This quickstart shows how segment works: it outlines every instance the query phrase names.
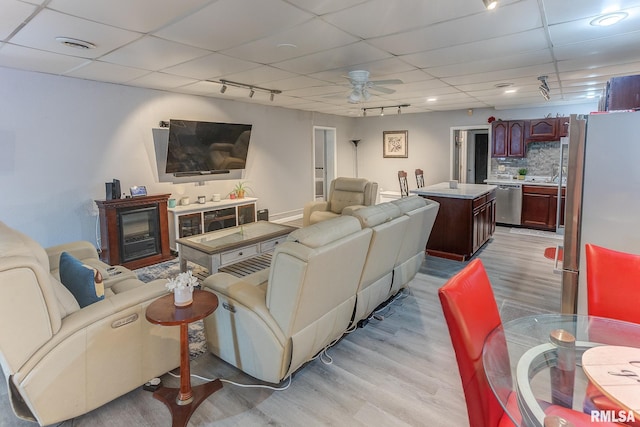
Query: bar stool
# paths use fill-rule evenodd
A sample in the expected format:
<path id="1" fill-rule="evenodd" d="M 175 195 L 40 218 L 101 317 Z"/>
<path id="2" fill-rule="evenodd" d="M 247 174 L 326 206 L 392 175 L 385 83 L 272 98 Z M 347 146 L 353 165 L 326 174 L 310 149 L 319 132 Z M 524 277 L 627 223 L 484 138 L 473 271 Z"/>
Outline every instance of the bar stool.
<path id="1" fill-rule="evenodd" d="M 408 190 L 407 172 L 406 172 L 402 170 L 398 171 L 398 177 L 400 185 L 401 195 L 401 197 L 406 197 L 409 195 Z"/>
<path id="2" fill-rule="evenodd" d="M 421 169 L 416 169 L 415 172 L 417 187 L 417 188 L 421 188 L 424 187 L 424 177 L 423 170 Z"/>

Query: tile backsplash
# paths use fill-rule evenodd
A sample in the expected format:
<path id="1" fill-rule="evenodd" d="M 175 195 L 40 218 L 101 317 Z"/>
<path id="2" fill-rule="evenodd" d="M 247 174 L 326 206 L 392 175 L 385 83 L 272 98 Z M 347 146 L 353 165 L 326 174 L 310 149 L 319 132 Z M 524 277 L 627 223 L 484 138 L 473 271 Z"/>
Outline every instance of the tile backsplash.
<path id="1" fill-rule="evenodd" d="M 533 142 L 527 144 L 525 158 L 491 158 L 491 175 L 504 174 L 517 175 L 519 169 L 524 168 L 528 169 L 528 175 L 553 177 L 558 171 L 558 165 L 560 153 L 560 142 Z M 505 167 L 504 171 L 498 170 L 501 165 Z"/>

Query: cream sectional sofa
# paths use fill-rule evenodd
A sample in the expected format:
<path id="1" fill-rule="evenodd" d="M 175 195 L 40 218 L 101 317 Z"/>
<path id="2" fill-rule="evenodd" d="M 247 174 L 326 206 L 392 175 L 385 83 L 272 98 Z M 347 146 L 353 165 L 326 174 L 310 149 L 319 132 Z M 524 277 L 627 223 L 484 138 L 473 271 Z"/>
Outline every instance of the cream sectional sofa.
<path id="1" fill-rule="evenodd" d="M 439 204 L 412 195 L 409 201 L 396 204 L 392 202 L 356 210 L 352 215 L 344 215 L 295 230 L 274 252 L 270 268 L 241 278 L 218 272 L 203 281 L 204 289 L 216 294 L 220 301 L 219 309 L 204 320 L 208 348 L 215 355 L 256 378 L 271 383 L 278 383 L 337 340 L 358 321 L 369 316 L 374 309 L 407 285 L 416 273 L 424 257 L 425 247 Z"/>
<path id="2" fill-rule="evenodd" d="M 90 242 L 76 242 L 45 249 L 32 239 L 0 222 L 0 362 L 7 382 L 11 404 L 17 416 L 47 425 L 70 419 L 90 411 L 140 386 L 149 380 L 179 366 L 179 341 L 178 328 L 169 328 L 151 324 L 145 318 L 146 307 L 154 300 L 167 292 L 164 279 L 145 284 L 137 279 L 134 273 L 122 267 L 111 268 L 99 260 L 96 250 Z M 98 270 L 104 278 L 105 296 L 103 300 L 81 308 L 75 298 L 60 281 L 58 266 L 61 252 L 66 252 Z"/>

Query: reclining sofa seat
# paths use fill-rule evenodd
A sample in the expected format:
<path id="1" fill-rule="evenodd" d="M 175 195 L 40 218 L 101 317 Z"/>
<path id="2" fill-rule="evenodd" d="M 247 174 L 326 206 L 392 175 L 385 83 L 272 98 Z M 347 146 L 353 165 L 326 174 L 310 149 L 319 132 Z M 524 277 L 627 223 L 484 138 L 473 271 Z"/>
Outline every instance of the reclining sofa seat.
<path id="1" fill-rule="evenodd" d="M 357 219 L 349 216 L 342 216 L 296 230 L 273 252 L 270 269 L 240 278 L 224 273 L 216 273 L 203 281 L 204 288 L 216 294 L 221 302 L 218 310 L 204 320 L 208 348 L 215 355 L 257 379 L 272 383 L 279 383 L 344 333 L 349 327 L 355 304 L 357 288 L 364 264 L 372 233 L 370 229 L 362 229 Z"/>
<path id="2" fill-rule="evenodd" d="M 374 205 L 376 201 L 378 187 L 377 183 L 361 178 L 340 177 L 333 180 L 330 185 L 329 197 L 327 201 L 313 201 L 306 204 L 303 211 L 303 226 L 305 226 L 336 217 L 342 214 L 346 214 L 350 211 L 366 206 Z"/>
<path id="3" fill-rule="evenodd" d="M 399 207 L 389 202 L 361 208 L 351 213 L 356 218 L 360 221 L 362 227 L 372 229 L 372 236 L 358 290 L 356 306 L 353 323 L 368 317 L 376 308 L 391 296 L 391 291 L 393 272 L 401 248 L 405 243 L 402 238 L 406 233 L 411 218 L 407 215 L 403 215 Z"/>
<path id="4" fill-rule="evenodd" d="M 121 267 L 116 268 L 120 273 L 110 278 L 107 265 L 101 262 L 93 245 L 88 242 L 76 242 L 45 249 L 32 239 L 0 222 L 0 362 L 6 379 L 13 410 L 18 417 L 49 425 L 84 414 L 140 386 L 150 379 L 179 366 L 179 338 L 177 328 L 168 328 L 150 324 L 145 318 L 146 307 L 158 297 L 166 293 L 165 280 L 158 280 L 145 284 L 135 278 L 135 274 Z M 60 255 L 64 251 L 98 269 L 104 277 L 105 299 L 81 308 L 73 296 L 60 281 L 57 268 Z"/>
<path id="5" fill-rule="evenodd" d="M 414 195 L 389 202 L 397 206 L 403 214 L 409 218 L 409 223 L 402 239 L 403 243 L 401 247 L 395 264 L 391 291 L 391 295 L 394 295 L 403 288 L 413 279 L 420 268 L 425 257 L 426 246 L 440 206 L 438 202 Z"/>

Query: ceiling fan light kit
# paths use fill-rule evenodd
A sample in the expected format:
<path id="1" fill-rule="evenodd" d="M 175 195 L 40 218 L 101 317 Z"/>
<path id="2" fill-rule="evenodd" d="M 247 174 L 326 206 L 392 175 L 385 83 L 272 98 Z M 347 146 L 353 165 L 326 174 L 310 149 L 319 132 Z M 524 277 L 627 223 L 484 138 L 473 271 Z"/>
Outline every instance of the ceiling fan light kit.
<path id="1" fill-rule="evenodd" d="M 388 94 L 394 93 L 396 91 L 385 87 L 382 85 L 395 84 L 402 84 L 403 82 L 397 79 L 373 81 L 369 80 L 370 75 L 369 71 L 363 70 L 353 70 L 348 72 L 348 77 L 350 81 L 351 92 L 347 97 L 349 103 L 357 103 L 363 100 L 368 101 L 372 96 L 370 90 Z"/>

